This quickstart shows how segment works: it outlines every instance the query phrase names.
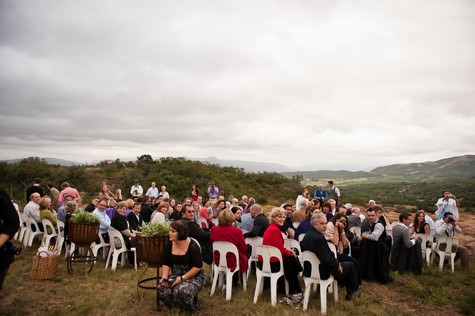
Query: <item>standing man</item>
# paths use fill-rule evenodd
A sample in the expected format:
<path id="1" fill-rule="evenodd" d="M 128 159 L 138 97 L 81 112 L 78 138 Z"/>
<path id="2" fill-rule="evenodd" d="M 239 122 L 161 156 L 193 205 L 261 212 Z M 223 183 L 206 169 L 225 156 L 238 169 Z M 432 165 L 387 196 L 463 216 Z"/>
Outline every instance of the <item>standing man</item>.
<path id="1" fill-rule="evenodd" d="M 44 194 L 43 190 L 40 186 L 41 182 L 41 179 L 39 178 L 35 178 L 34 183 L 33 185 L 27 188 L 26 193 L 26 200 L 27 204 L 30 200 L 30 198 L 31 194 L 36 192 L 40 194 L 40 196 L 41 198 Z"/>
<path id="2" fill-rule="evenodd" d="M 14 255 L 12 248 L 11 249 L 12 244 L 9 240 L 13 237 L 18 230 L 20 224 L 18 215 L 12 202 L 9 196 L 4 190 L 0 189 L 0 292 L 4 281 L 10 265 L 14 259 Z M 39 194 L 36 192 L 32 194 Z"/>
<path id="3" fill-rule="evenodd" d="M 74 188 L 72 188 L 68 182 L 63 182 L 61 185 L 62 189 L 58 201 L 59 205 L 63 204 L 63 200 L 65 195 L 71 195 L 78 204 L 80 204 L 80 195 L 78 191 Z"/>
<path id="4" fill-rule="evenodd" d="M 320 200 L 320 204 L 322 205 L 324 201 L 328 199 L 328 194 L 323 188 L 323 184 L 319 184 L 319 188 L 315 190 L 314 194 L 314 198 Z"/>
<path id="5" fill-rule="evenodd" d="M 147 191 L 145 195 L 146 196 L 150 199 L 152 200 L 152 199 L 154 200 L 159 197 L 157 196 L 159 195 L 158 188 L 156 188 L 156 183 L 152 181 L 151 186 Z"/>
<path id="6" fill-rule="evenodd" d="M 335 200 L 337 206 L 339 205 L 340 197 L 340 190 L 335 185 L 334 187 L 334 182 L 333 180 L 329 180 L 328 182 L 329 188 L 329 195 L 328 197 Z"/>
<path id="7" fill-rule="evenodd" d="M 140 186 L 139 182 L 137 178 L 134 182 L 134 184 L 131 188 L 130 193 L 132 196 L 132 197 L 134 200 L 142 197 L 143 193 L 143 189 L 141 185 Z"/>
<path id="8" fill-rule="evenodd" d="M 208 188 L 208 194 L 209 200 L 211 204 L 212 205 L 217 202 L 217 200 L 219 193 L 219 189 L 215 184 L 214 182 L 210 182 L 210 184 Z"/>
<path id="9" fill-rule="evenodd" d="M 169 199 L 170 197 L 169 193 L 166 190 L 166 186 L 162 185 L 164 186 L 161 186 L 161 192 L 159 193 L 159 197 L 160 196 L 164 199 Z"/>
<path id="10" fill-rule="evenodd" d="M 443 192 L 443 197 L 439 198 L 436 204 L 437 208 L 437 210 L 435 213 L 438 217 L 439 220 L 443 218 L 444 214 L 448 212 L 452 213 L 455 220 L 458 221 L 459 219 L 459 213 L 458 209 L 459 203 L 455 196 L 452 194 L 447 190 L 446 190 L 444 191 Z"/>

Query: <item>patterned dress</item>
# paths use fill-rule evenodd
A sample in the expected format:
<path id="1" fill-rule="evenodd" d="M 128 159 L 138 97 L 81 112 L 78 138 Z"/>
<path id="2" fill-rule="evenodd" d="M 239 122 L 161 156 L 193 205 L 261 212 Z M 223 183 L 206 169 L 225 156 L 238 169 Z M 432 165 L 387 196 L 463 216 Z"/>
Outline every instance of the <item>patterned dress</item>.
<path id="1" fill-rule="evenodd" d="M 157 288 L 160 298 L 168 308 L 179 307 L 190 310 L 196 310 L 200 308 L 200 304 L 198 300 L 198 292 L 205 287 L 206 283 L 204 272 L 201 270 L 197 275 L 180 283 L 173 287 L 165 287 L 160 284 Z M 169 279 L 175 280 L 189 271 L 193 267 L 202 268 L 202 255 L 199 247 L 195 242 L 191 241 L 185 255 L 176 255 L 172 254 L 172 243 L 169 242 L 165 256 L 163 265 L 170 267 Z"/>

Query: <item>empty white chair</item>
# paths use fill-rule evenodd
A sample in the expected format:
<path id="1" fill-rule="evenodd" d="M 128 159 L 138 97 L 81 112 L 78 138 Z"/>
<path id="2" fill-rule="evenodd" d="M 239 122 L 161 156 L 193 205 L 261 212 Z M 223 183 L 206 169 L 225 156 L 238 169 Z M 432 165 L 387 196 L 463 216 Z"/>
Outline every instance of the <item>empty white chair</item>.
<path id="1" fill-rule="evenodd" d="M 452 272 L 454 272 L 454 264 L 456 253 L 456 249 L 459 243 L 458 239 L 454 237 L 441 237 L 437 242 L 436 254 L 439 256 L 439 270 L 442 271 L 444 263 L 445 257 L 447 257 L 450 259 L 451 267 Z M 445 244 L 445 248 L 444 250 L 440 249 L 442 244 Z"/>
<path id="2" fill-rule="evenodd" d="M 99 235 L 99 243 L 93 242 L 92 244 L 91 242 L 91 247 L 94 257 L 97 257 L 98 253 L 98 252 L 102 247 L 103 259 L 107 258 L 106 257 L 106 253 L 107 255 L 106 249 L 110 247 L 110 244 L 104 241 L 104 239 L 102 235 L 99 230 L 98 237 Z"/>
<path id="3" fill-rule="evenodd" d="M 204 229 L 208 229 L 209 227 L 209 225 L 206 219 L 202 217 L 199 217 L 197 221 L 197 223 L 200 227 L 200 228 Z"/>
<path id="4" fill-rule="evenodd" d="M 42 246 L 48 247 L 50 245 L 52 237 L 53 238 L 57 238 L 58 234 L 55 227 L 49 219 L 44 219 L 41 221 L 43 226 L 44 231 L 42 241 Z M 48 229 L 50 232 L 52 233 L 48 233 Z"/>
<path id="5" fill-rule="evenodd" d="M 31 247 L 35 236 L 38 236 L 39 239 L 42 240 L 43 232 L 41 231 L 40 230 L 38 225 L 35 219 L 29 216 L 26 216 L 27 231 L 23 242 L 25 246 L 27 246 Z"/>
<path id="6" fill-rule="evenodd" d="M 218 266 L 213 260 L 213 278 L 211 291 L 209 296 L 213 296 L 219 279 L 219 287 L 221 288 L 223 286 L 224 274 L 226 277 L 226 300 L 230 300 L 232 293 L 232 282 L 234 273 L 240 273 L 239 266 L 239 253 L 237 247 L 233 244 L 229 242 L 221 241 L 213 242 L 213 257 L 216 250 L 219 254 L 219 262 Z M 236 267 L 233 272 L 227 265 L 227 261 L 226 259 L 227 253 L 231 253 L 235 256 L 236 260 Z M 246 277 L 241 272 L 241 277 L 243 281 L 243 287 L 245 291 L 247 288 Z"/>
<path id="7" fill-rule="evenodd" d="M 247 278 L 248 280 L 249 276 L 251 270 L 251 266 L 252 262 L 257 262 L 258 259 L 257 254 L 257 246 L 258 246 L 262 245 L 263 239 L 262 237 L 247 237 L 249 238 L 245 238 L 245 243 L 249 246 L 251 246 L 251 254 L 248 260 L 248 265 Z"/>
<path id="8" fill-rule="evenodd" d="M 109 226 L 108 235 L 109 233 L 110 248 L 105 267 L 107 269 L 109 262 L 112 256 L 111 269 L 113 271 L 115 271 L 117 266 L 118 260 L 119 255 L 122 254 L 121 266 L 125 266 L 125 254 L 129 251 L 126 246 L 125 242 L 121 233 L 117 230 Z M 137 271 L 137 261 L 136 248 L 131 248 L 130 251 L 132 251 L 134 256 L 134 267 Z"/>
<path id="9" fill-rule="evenodd" d="M 280 277 L 285 277 L 284 273 L 283 260 L 280 250 L 271 246 L 267 246 L 261 245 L 257 247 L 257 255 L 262 257 L 263 263 L 262 270 L 256 267 L 256 279 L 257 279 L 254 297 L 254 304 L 256 303 L 259 295 L 263 293 L 264 278 L 269 276 L 271 285 L 271 303 L 274 307 L 277 301 L 277 282 Z M 279 260 L 280 266 L 279 271 L 273 272 L 271 271 L 270 260 L 274 257 Z M 287 296 L 289 291 L 288 286 L 287 280 L 285 280 L 285 291 Z"/>
<path id="10" fill-rule="evenodd" d="M 309 262 L 311 265 L 311 273 L 310 277 L 304 277 L 305 288 L 303 304 L 303 310 L 306 311 L 308 307 L 309 298 L 313 283 L 314 284 L 320 284 L 320 290 L 321 313 L 326 315 L 327 307 L 327 290 L 333 289 L 334 299 L 336 303 L 338 300 L 338 289 L 337 282 L 331 274 L 328 279 L 324 280 L 321 279 L 319 269 L 320 262 L 317 256 L 311 251 L 304 251 L 302 254 L 303 262 Z"/>

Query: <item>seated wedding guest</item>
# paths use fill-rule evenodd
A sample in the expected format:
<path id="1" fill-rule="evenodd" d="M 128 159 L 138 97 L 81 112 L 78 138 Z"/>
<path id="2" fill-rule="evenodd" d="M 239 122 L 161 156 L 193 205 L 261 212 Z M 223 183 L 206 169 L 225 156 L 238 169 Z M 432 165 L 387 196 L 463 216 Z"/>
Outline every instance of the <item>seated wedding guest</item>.
<path id="1" fill-rule="evenodd" d="M 330 275 L 334 276 L 338 283 L 346 287 L 346 299 L 350 300 L 359 295 L 359 287 L 358 274 L 353 262 L 349 261 L 342 262 L 338 262 L 330 248 L 324 235 L 327 228 L 327 224 L 326 215 L 322 213 L 318 213 L 312 216 L 311 221 L 312 226 L 306 234 L 301 243 L 301 251 L 313 251 L 320 261 L 319 271 L 320 275 L 323 280 L 327 279 Z M 304 267 L 304 276 L 310 276 L 310 266 L 306 265 Z"/>
<path id="2" fill-rule="evenodd" d="M 351 210 L 351 215 L 348 216 L 348 220 L 349 226 L 350 229 L 354 227 L 361 227 L 362 221 L 360 216 L 361 212 L 359 208 L 355 207 L 352 207 Z"/>
<path id="3" fill-rule="evenodd" d="M 292 220 L 292 205 L 288 204 L 284 204 L 282 207 L 286 212 L 286 218 L 284 223 L 280 228 L 283 234 L 284 233 L 288 238 L 293 239 L 295 236 L 295 231 Z"/>
<path id="4" fill-rule="evenodd" d="M 100 221 L 100 225 L 99 230 L 105 242 L 109 242 L 108 230 L 111 224 L 111 220 L 109 216 L 105 212 L 107 205 L 108 200 L 106 199 L 101 199 L 92 213 L 98 217 L 99 217 Z"/>
<path id="5" fill-rule="evenodd" d="M 399 216 L 399 222 L 394 225 L 392 229 L 393 243 L 391 251 L 391 264 L 394 269 L 400 273 L 407 271 L 415 273 L 417 275 L 422 273 L 422 258 L 420 241 L 417 236 L 411 237 L 408 226 L 411 222 L 409 215 L 405 213 L 401 213 Z"/>
<path id="6" fill-rule="evenodd" d="M 85 211 L 90 213 L 93 212 L 97 205 L 100 199 L 101 198 L 95 197 L 94 197 L 89 204 L 85 207 Z"/>
<path id="7" fill-rule="evenodd" d="M 250 209 L 250 212 L 251 216 L 254 220 L 252 229 L 244 234 L 244 238 L 253 237 L 263 237 L 265 231 L 269 225 L 269 221 L 268 220 L 262 212 L 262 207 L 258 204 L 253 204 Z M 243 219 L 244 215 L 242 218 Z"/>
<path id="8" fill-rule="evenodd" d="M 63 202 L 64 208 L 63 207 L 64 213 L 64 234 L 65 242 L 69 244 L 69 225 L 71 217 L 75 215 L 75 214 L 78 209 L 78 205 L 71 197 L 71 200 L 64 203 Z M 63 201 L 66 201 L 66 197 L 65 200 Z"/>
<path id="9" fill-rule="evenodd" d="M 231 210 L 234 216 L 234 221 L 232 225 L 235 227 L 239 228 L 238 225 L 240 222 L 241 224 L 242 211 L 241 207 L 232 207 Z M 242 234 L 242 229 L 241 232 Z"/>
<path id="10" fill-rule="evenodd" d="M 50 198 L 48 196 L 44 196 L 40 199 L 39 203 L 40 215 L 40 220 L 47 219 L 52 223 L 53 227 L 57 227 L 57 218 L 55 213 L 51 210 L 51 206 L 52 202 Z M 49 230 L 48 229 L 47 233 L 50 234 L 53 232 Z"/>
<path id="11" fill-rule="evenodd" d="M 201 248 L 204 263 L 211 264 L 212 262 L 212 247 L 210 239 L 210 231 L 204 230 L 196 223 L 194 219 L 195 217 L 193 207 L 189 204 L 184 204 L 181 215 L 181 220 L 187 227 L 189 236 L 197 240 Z"/>
<path id="12" fill-rule="evenodd" d="M 157 290 L 160 298 L 168 308 L 180 307 L 189 310 L 199 310 L 201 307 L 201 303 L 198 299 L 198 293 L 204 288 L 206 283 L 204 271 L 202 269 L 202 256 L 199 246 L 193 241 L 188 238 L 188 234 L 187 225 L 180 221 L 175 221 L 170 224 L 169 239 L 170 239 L 163 259 L 162 274 Z"/>
<path id="13" fill-rule="evenodd" d="M 40 209 L 39 204 L 38 204 L 41 199 L 41 197 L 39 193 L 35 192 L 30 195 L 30 200 L 25 206 L 23 212 L 24 218 L 30 217 L 33 218 L 38 225 L 41 231 L 43 231 L 42 228 L 40 217 Z"/>
<path id="14" fill-rule="evenodd" d="M 173 209 L 172 213 L 169 216 L 169 220 L 172 221 L 179 220 L 181 218 L 181 214 L 180 216 L 183 206 L 183 204 L 181 203 L 177 203 Z"/>
<path id="15" fill-rule="evenodd" d="M 310 229 L 311 225 L 311 216 L 312 218 L 314 212 L 319 210 L 312 207 L 311 207 L 306 210 L 306 212 L 305 217 L 303 221 L 301 221 L 297 228 L 296 228 L 294 236 L 294 239 L 298 240 L 298 239 L 301 234 L 304 234 Z"/>
<path id="16" fill-rule="evenodd" d="M 140 212 L 142 219 L 145 223 L 149 223 L 151 219 L 151 216 L 154 210 L 152 208 L 149 202 L 150 202 L 149 198 L 150 197 L 146 196 L 142 199 L 138 199 L 138 202 L 141 203 L 141 208 Z"/>
<path id="17" fill-rule="evenodd" d="M 254 220 L 250 212 L 243 214 L 240 219 L 240 222 L 236 222 L 236 226 L 244 232 L 247 232 L 252 230 L 254 224 Z"/>
<path id="18" fill-rule="evenodd" d="M 66 217 L 67 211 L 66 213 L 65 207 L 67 203 L 74 200 L 74 197 L 70 195 L 65 195 L 63 201 L 63 202 L 59 207 L 56 215 L 58 220 L 62 221 L 64 224 L 66 221 Z"/>
<path id="19" fill-rule="evenodd" d="M 127 249 L 129 250 L 133 247 L 135 247 L 135 242 L 136 232 L 130 229 L 130 225 L 125 215 L 127 208 L 127 203 L 124 201 L 118 203 L 116 213 L 115 213 L 110 225 L 112 227 L 119 231 L 122 235 Z M 134 264 L 134 257 L 133 253 L 129 251 L 128 256 L 129 264 Z"/>
<path id="20" fill-rule="evenodd" d="M 166 221 L 166 215 L 168 212 L 169 207 L 168 203 L 163 202 L 158 206 L 157 210 L 154 211 L 151 216 L 151 222 L 153 223 L 157 222 L 158 223 L 165 223 Z"/>
<path id="21" fill-rule="evenodd" d="M 143 225 L 143 221 L 140 212 L 141 208 L 141 204 L 139 202 L 135 202 L 131 212 L 127 217 L 127 219 L 130 225 L 130 228 L 134 231 L 141 231 Z"/>
<path id="22" fill-rule="evenodd" d="M 425 220 L 425 214 L 423 210 L 418 210 L 415 215 L 414 217 L 413 226 L 411 227 L 409 235 L 413 235 L 414 233 L 419 234 L 430 234 L 430 226 Z M 394 238 L 394 233 L 393 236 Z"/>
<path id="23" fill-rule="evenodd" d="M 235 220 L 235 216 L 231 211 L 226 209 L 218 215 L 218 226 L 213 226 L 211 229 L 210 239 L 212 243 L 216 241 L 225 241 L 234 244 L 238 250 L 239 256 L 239 271 L 242 273 L 246 272 L 248 268 L 247 247 L 241 230 L 233 226 Z M 232 271 L 234 271 L 236 267 L 236 259 L 234 255 L 230 253 L 226 254 L 227 267 Z M 219 265 L 219 252 L 214 252 L 214 262 Z M 236 273 L 233 276 L 233 284 L 236 284 L 240 274 Z"/>
<path id="24" fill-rule="evenodd" d="M 362 233 L 360 245 L 360 253 L 359 260 L 363 279 L 369 281 L 376 280 L 383 284 L 393 281 L 389 274 L 389 249 L 386 242 L 386 234 L 384 226 L 379 222 L 375 210 L 378 206 L 375 207 L 367 210 L 368 227 L 369 231 L 364 231 L 362 227 Z"/>
<path id="25" fill-rule="evenodd" d="M 457 225 L 453 214 L 449 212 L 445 212 L 441 220 L 436 221 L 435 236 L 438 242 L 440 238 L 445 237 L 455 237 L 455 233 L 459 233 L 463 230 Z M 460 259 L 462 267 L 466 270 L 470 269 L 469 268 L 470 262 L 469 253 L 467 248 L 460 244 L 457 246 L 453 246 L 452 251 L 456 251 L 455 261 L 456 260 Z M 446 250 L 446 244 L 442 242 L 439 246 L 439 250 Z"/>
<path id="26" fill-rule="evenodd" d="M 283 298 L 284 302 L 290 305 L 296 305 L 300 303 L 303 297 L 303 293 L 302 293 L 297 274 L 303 270 L 299 260 L 295 252 L 284 247 L 284 239 L 279 227 L 283 225 L 286 217 L 286 211 L 279 207 L 276 208 L 273 208 L 270 214 L 270 221 L 271 223 L 265 231 L 263 237 L 263 245 L 272 246 L 278 249 L 282 254 L 284 270 L 284 274 L 289 286 L 289 294 Z M 271 271 L 278 271 L 280 268 L 280 264 L 278 259 L 274 257 L 270 259 Z M 262 256 L 259 256 L 257 266 L 261 270 L 263 265 Z"/>
<path id="27" fill-rule="evenodd" d="M 206 206 L 202 206 L 199 212 L 199 217 L 204 218 L 208 224 L 208 227 L 211 227 L 212 225 L 212 221 L 213 217 L 209 214 L 208 208 Z M 192 202 L 195 204 L 199 206 L 197 202 Z"/>
<path id="28" fill-rule="evenodd" d="M 333 217 L 333 213 L 331 211 L 331 204 L 327 201 L 328 202 L 324 202 L 322 206 L 322 213 L 326 214 L 327 222 L 331 220 Z"/>

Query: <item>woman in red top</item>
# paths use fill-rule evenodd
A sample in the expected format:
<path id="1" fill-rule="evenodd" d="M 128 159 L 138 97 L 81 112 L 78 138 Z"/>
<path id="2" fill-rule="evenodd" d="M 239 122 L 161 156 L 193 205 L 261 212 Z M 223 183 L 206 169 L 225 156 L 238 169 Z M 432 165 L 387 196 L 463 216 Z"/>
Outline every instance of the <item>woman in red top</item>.
<path id="1" fill-rule="evenodd" d="M 225 209 L 219 214 L 218 219 L 218 226 L 212 226 L 211 231 L 210 238 L 211 242 L 220 241 L 224 241 L 229 242 L 233 244 L 237 247 L 239 254 L 239 268 L 242 273 L 246 272 L 248 268 L 248 259 L 246 255 L 247 251 L 247 246 L 244 239 L 243 235 L 242 230 L 233 226 L 232 225 L 235 220 L 234 214 L 228 209 Z M 234 255 L 228 252 L 227 257 L 227 264 L 231 271 L 234 271 L 236 267 L 236 259 Z M 214 255 L 214 261 L 219 264 L 219 253 L 216 252 Z M 237 277 L 239 274 L 233 274 Z"/>
<path id="2" fill-rule="evenodd" d="M 286 279 L 289 284 L 289 296 L 284 297 L 282 301 L 288 304 L 299 304 L 303 297 L 297 274 L 302 271 L 302 267 L 294 251 L 285 248 L 283 236 L 280 227 L 284 224 L 286 217 L 286 211 L 281 208 L 273 208 L 270 215 L 271 223 L 264 233 L 263 238 L 263 245 L 273 246 L 280 250 L 283 258 L 284 273 Z M 271 271 L 278 271 L 280 265 L 277 258 L 271 258 Z M 262 261 L 261 256 L 258 260 Z M 258 264 L 259 267 L 262 263 Z"/>

